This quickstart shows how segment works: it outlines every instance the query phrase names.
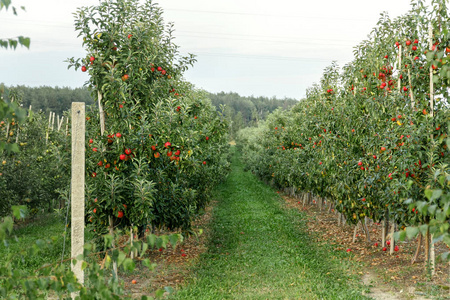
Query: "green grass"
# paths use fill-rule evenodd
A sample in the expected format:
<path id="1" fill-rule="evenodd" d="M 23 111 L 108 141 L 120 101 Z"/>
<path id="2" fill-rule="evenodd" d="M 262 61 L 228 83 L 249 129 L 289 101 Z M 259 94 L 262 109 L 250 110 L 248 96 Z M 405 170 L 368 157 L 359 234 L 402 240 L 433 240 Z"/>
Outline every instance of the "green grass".
<path id="1" fill-rule="evenodd" d="M 5 257 L 9 253 L 15 254 L 26 250 L 34 245 L 38 239 L 45 241 L 53 240 L 53 244 L 48 244 L 45 249 L 36 255 L 28 256 L 23 260 L 19 260 L 19 267 L 22 269 L 32 273 L 43 265 L 56 263 L 61 261 L 61 257 L 64 243 L 64 222 L 59 218 L 53 215 L 47 215 L 27 225 L 24 225 L 13 231 L 10 239 L 8 239 L 8 248 L 4 244 L 0 244 L 0 257 Z M 65 244 L 65 258 L 68 258 L 70 253 L 70 237 L 68 237 Z M 67 233 L 70 236 L 70 227 Z"/>
<path id="2" fill-rule="evenodd" d="M 334 251 L 330 245 L 319 245 L 314 242 L 314 238 L 306 233 L 305 217 L 297 211 L 283 208 L 280 197 L 269 187 L 260 182 L 253 174 L 244 171 L 236 154 L 233 159 L 232 171 L 227 181 L 218 188 L 217 192 L 219 203 L 213 210 L 212 232 L 208 251 L 201 258 L 186 286 L 175 293 L 172 299 L 347 299 L 368 299 L 361 295 L 363 288 L 359 283 L 359 278 L 347 274 L 352 265 L 347 253 Z"/>
<path id="3" fill-rule="evenodd" d="M 64 248 L 64 260 L 70 259 L 71 246 L 70 233 L 71 229 L 67 227 L 66 234 L 67 236 L 64 244 L 64 234 L 65 222 L 61 218 L 54 214 L 51 214 L 43 216 L 39 216 L 38 219 L 26 225 L 22 225 L 11 234 L 6 243 L 0 243 L 0 257 L 7 257 L 7 254 L 13 254 L 17 262 L 20 269 L 32 274 L 44 265 L 49 264 L 53 265 L 61 262 L 62 253 Z M 37 240 L 44 241 L 44 249 L 35 255 L 26 255 L 26 250 L 35 245 Z M 87 229 L 85 232 L 85 240 L 88 241 L 94 237 Z M 25 255 L 25 259 L 21 259 L 20 255 L 21 251 Z M 65 261 L 64 264 L 69 268 L 69 262 Z"/>

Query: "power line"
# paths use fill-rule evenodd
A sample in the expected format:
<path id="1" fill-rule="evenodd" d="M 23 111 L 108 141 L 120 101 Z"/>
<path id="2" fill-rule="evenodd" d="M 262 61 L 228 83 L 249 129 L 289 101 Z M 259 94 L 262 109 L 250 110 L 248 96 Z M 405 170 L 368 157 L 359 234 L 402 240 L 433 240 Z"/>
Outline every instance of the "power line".
<path id="1" fill-rule="evenodd" d="M 319 62 L 330 62 L 332 61 L 343 62 L 343 60 L 329 59 L 309 57 L 301 57 L 281 56 L 259 55 L 251 55 L 231 53 L 206 52 L 197 51 L 193 53 L 197 56 L 215 56 L 235 58 L 259 59 L 266 60 L 273 60 L 296 61 Z M 181 55 L 187 55 L 186 53 Z"/>
<path id="2" fill-rule="evenodd" d="M 178 11 L 182 12 L 201 13 L 215 14 L 232 15 L 252 16 L 265 17 L 269 17 L 288 18 L 305 19 L 303 18 L 312 19 L 324 19 L 329 20 L 331 19 L 336 20 L 353 21 L 364 22 L 368 22 L 368 19 L 345 18 L 342 18 L 330 16 L 319 17 L 315 16 L 301 15 L 287 15 L 265 14 L 252 13 L 236 12 L 226 12 L 222 11 L 202 10 L 183 9 L 173 8 L 164 8 L 164 11 Z"/>

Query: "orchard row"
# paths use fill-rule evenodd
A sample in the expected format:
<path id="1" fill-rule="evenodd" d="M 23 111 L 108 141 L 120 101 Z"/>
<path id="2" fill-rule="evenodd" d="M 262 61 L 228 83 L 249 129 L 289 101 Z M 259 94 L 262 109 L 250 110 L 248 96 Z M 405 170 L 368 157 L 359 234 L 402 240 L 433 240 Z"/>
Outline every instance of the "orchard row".
<path id="1" fill-rule="evenodd" d="M 89 73 L 89 87 L 98 103 L 98 108 L 87 112 L 86 171 L 86 214 L 88 223 L 97 234 L 102 235 L 116 228 L 138 227 L 142 238 L 146 227 L 190 230 L 192 222 L 208 202 L 213 187 L 225 178 L 229 168 L 227 135 L 228 125 L 221 114 L 214 109 L 205 93 L 196 90 L 182 79 L 183 73 L 195 61 L 192 56 L 182 57 L 172 39 L 172 29 L 163 23 L 160 9 L 151 3 L 141 4 L 135 1 L 110 1 L 93 8 L 82 8 L 76 13 L 75 27 L 82 37 L 87 54 L 83 59 L 69 59 L 69 64 L 77 70 Z M 115 12 L 104 15 L 104 11 Z"/>
<path id="2" fill-rule="evenodd" d="M 436 6 L 431 15 L 420 5 L 413 6 L 414 10 L 408 14 L 393 20 L 384 15 L 367 40 L 355 48 L 355 58 L 340 71 L 334 63 L 326 69 L 320 82 L 309 89 L 306 98 L 288 112 L 278 111 L 271 115 L 267 122 L 257 128 L 243 129 L 239 140 L 250 169 L 266 181 L 271 181 L 280 188 L 289 187 L 302 192 L 310 192 L 319 197 L 329 199 L 340 213 L 344 214 L 348 222 L 355 224 L 369 217 L 375 221 L 390 220 L 399 225 L 399 236 L 411 238 L 421 232 L 425 235 L 431 234 L 450 245 L 449 226 L 448 222 L 450 217 L 449 176 L 448 125 L 450 118 L 448 107 L 448 90 L 450 75 L 449 60 L 450 34 L 446 8 L 435 1 Z"/>

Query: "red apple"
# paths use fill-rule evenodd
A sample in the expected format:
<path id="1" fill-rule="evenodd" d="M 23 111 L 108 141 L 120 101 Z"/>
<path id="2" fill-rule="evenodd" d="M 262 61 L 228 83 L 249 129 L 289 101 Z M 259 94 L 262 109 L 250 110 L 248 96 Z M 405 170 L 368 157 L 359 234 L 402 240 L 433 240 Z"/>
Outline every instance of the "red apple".
<path id="1" fill-rule="evenodd" d="M 121 154 L 120 156 L 120 160 L 125 160 L 126 159 L 126 155 L 125 154 Z"/>
<path id="2" fill-rule="evenodd" d="M 82 66 L 81 69 L 82 72 L 86 72 L 87 70 L 86 66 Z"/>
<path id="3" fill-rule="evenodd" d="M 122 218 L 124 214 L 123 211 L 119 211 L 117 216 L 118 218 Z"/>

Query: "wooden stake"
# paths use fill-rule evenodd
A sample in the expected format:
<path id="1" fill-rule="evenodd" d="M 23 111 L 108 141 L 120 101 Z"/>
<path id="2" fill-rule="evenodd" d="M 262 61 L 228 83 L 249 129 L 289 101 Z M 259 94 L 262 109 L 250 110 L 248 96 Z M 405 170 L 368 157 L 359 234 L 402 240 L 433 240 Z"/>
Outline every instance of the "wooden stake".
<path id="1" fill-rule="evenodd" d="M 430 268 L 431 276 L 434 276 L 436 274 L 435 269 L 436 260 L 435 255 L 435 246 L 433 242 L 433 235 L 431 235 L 430 240 L 431 240 L 430 247 Z"/>
<path id="2" fill-rule="evenodd" d="M 75 258 L 81 254 L 83 254 L 84 244 L 84 230 L 85 226 L 84 222 L 85 214 L 85 158 L 85 103 L 79 102 L 72 102 L 72 118 L 73 122 L 72 133 L 72 162 L 71 175 L 71 201 L 72 205 L 71 210 L 71 257 Z M 84 283 L 84 274 L 81 268 L 82 263 L 81 261 L 77 261 L 76 265 L 70 265 L 78 281 L 82 284 Z"/>
<path id="3" fill-rule="evenodd" d="M 109 216 L 109 233 L 112 237 L 111 247 L 113 248 L 115 247 L 114 236 L 114 227 L 113 220 L 112 216 Z M 116 281 L 118 278 L 118 270 L 117 261 L 113 261 L 113 277 Z"/>
<path id="4" fill-rule="evenodd" d="M 60 122 L 58 122 L 58 126 L 57 130 L 60 131 L 61 129 L 64 118 L 64 116 L 62 116 Z"/>
<path id="5" fill-rule="evenodd" d="M 408 67 L 408 76 L 409 84 L 410 90 L 409 88 L 410 93 L 411 103 L 411 107 L 414 108 L 415 104 L 413 89 L 411 78 L 410 70 Z"/>
<path id="6" fill-rule="evenodd" d="M 99 90 L 98 93 L 98 102 L 100 118 L 100 124 L 101 134 L 103 137 L 105 130 L 105 115 L 101 101 L 102 101 L 102 95 Z"/>
<path id="7" fill-rule="evenodd" d="M 50 112 L 49 117 L 49 121 L 48 126 L 46 132 L 46 145 L 48 142 L 49 134 L 50 126 L 51 122 L 52 112 Z"/>
<path id="8" fill-rule="evenodd" d="M 130 241 L 131 249 L 133 246 L 134 235 L 133 232 L 133 228 L 134 227 L 130 226 Z M 132 249 L 130 254 L 131 259 L 134 259 L 134 250 Z"/>
<path id="9" fill-rule="evenodd" d="M 54 111 L 52 118 L 51 130 L 53 131 L 54 130 L 54 126 L 56 113 Z"/>

